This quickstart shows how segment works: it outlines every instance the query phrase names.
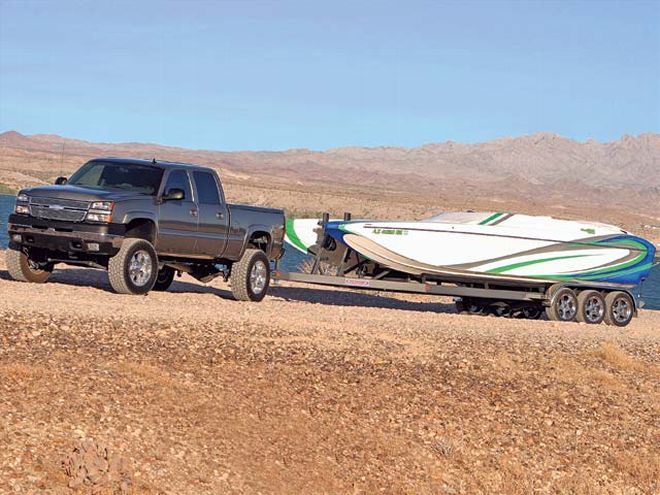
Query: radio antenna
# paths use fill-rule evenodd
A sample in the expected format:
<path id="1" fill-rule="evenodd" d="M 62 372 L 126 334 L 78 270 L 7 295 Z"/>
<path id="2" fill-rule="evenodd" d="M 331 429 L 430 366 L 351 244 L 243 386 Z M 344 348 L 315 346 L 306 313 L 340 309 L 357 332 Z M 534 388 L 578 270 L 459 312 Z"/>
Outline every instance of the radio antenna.
<path id="1" fill-rule="evenodd" d="M 62 144 L 61 151 L 60 170 L 60 176 L 63 176 L 63 170 L 64 154 L 65 146 L 65 142 L 63 139 Z"/>

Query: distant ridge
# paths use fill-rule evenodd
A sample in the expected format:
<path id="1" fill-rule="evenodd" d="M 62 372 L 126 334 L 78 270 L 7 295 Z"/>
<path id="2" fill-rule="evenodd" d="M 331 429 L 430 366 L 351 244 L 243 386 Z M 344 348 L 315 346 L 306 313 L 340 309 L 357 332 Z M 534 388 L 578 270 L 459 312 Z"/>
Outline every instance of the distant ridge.
<path id="1" fill-rule="evenodd" d="M 0 134 L 0 149 L 3 161 L 0 165 L 0 183 L 6 162 L 14 155 L 20 155 L 46 167 L 49 161 L 57 165 L 64 144 L 66 168 L 76 168 L 85 159 L 97 156 L 128 156 L 165 159 L 205 164 L 246 179 L 262 178 L 279 183 L 290 181 L 321 185 L 330 181 L 335 185 L 344 185 L 347 191 L 365 188 L 375 191 L 398 190 L 436 192 L 440 195 L 485 196 L 523 199 L 530 201 L 580 202 L 637 205 L 646 210 L 656 210 L 660 199 L 660 134 L 648 133 L 637 136 L 624 136 L 619 140 L 603 143 L 592 140 L 581 142 L 547 132 L 524 136 L 503 138 L 479 144 L 463 144 L 450 141 L 426 144 L 415 148 L 391 147 L 343 147 L 320 151 L 297 149 L 282 151 L 252 151 L 230 152 L 188 149 L 151 143 L 95 143 L 48 134 L 26 135 L 12 130 Z M 11 167 L 15 183 L 20 181 L 21 170 Z"/>

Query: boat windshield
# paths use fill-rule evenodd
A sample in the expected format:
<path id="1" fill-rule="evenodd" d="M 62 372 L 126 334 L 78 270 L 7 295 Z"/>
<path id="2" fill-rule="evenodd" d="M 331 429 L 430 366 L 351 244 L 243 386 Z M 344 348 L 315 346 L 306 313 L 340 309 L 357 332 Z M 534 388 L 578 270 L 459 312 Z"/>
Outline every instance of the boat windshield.
<path id="1" fill-rule="evenodd" d="M 163 169 L 153 166 L 97 161 L 93 161 L 86 164 L 77 171 L 66 184 L 77 186 L 99 189 L 115 189 L 150 195 L 155 195 L 159 187 L 163 173 Z"/>
<path id="2" fill-rule="evenodd" d="M 486 215 L 488 215 L 482 212 L 444 212 L 433 216 L 425 220 L 426 222 L 439 223 L 452 223 L 463 224 L 476 223 Z"/>

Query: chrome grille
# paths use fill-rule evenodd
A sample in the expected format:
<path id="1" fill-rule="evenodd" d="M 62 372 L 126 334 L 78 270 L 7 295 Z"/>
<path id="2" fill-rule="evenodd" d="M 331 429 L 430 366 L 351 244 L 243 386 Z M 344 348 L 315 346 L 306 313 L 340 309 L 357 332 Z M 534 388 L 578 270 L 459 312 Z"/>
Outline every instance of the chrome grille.
<path id="1" fill-rule="evenodd" d="M 74 222 L 82 222 L 85 218 L 90 202 L 56 198 L 41 198 L 37 197 L 30 200 L 30 212 L 33 217 L 44 219 Z"/>
<path id="2" fill-rule="evenodd" d="M 56 206 L 56 207 L 60 206 L 66 208 L 81 209 L 88 210 L 90 203 L 87 201 L 73 200 L 61 198 L 53 198 L 31 197 L 30 202 L 31 205 Z"/>

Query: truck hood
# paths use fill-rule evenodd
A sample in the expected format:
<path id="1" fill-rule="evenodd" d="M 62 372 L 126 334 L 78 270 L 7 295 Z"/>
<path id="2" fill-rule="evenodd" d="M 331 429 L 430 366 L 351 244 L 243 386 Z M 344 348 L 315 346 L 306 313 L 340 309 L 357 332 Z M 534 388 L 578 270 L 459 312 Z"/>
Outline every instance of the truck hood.
<path id="1" fill-rule="evenodd" d="M 143 199 L 147 197 L 146 195 L 128 191 L 110 190 L 103 190 L 76 186 L 64 185 L 53 185 L 51 186 L 40 186 L 24 189 L 20 192 L 32 197 L 43 197 L 90 201 L 117 201 L 133 199 Z"/>

